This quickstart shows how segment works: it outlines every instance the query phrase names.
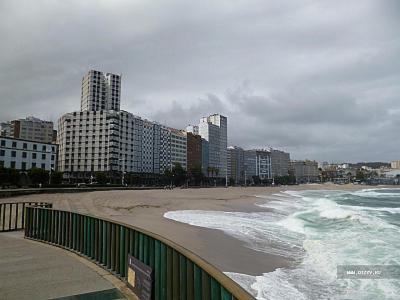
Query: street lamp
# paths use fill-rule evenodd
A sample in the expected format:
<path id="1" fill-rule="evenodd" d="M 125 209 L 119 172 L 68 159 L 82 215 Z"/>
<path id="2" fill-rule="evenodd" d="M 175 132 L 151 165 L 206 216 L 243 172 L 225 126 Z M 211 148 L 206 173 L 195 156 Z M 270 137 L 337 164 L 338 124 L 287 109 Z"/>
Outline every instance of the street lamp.
<path id="1" fill-rule="evenodd" d="M 51 181 L 52 171 L 54 171 L 54 167 L 52 167 L 52 154 L 53 156 L 52 148 L 49 148 L 49 151 L 45 151 L 49 154 L 50 165 L 49 180 L 49 185 L 51 185 Z"/>
<path id="2" fill-rule="evenodd" d="M 124 181 L 125 183 L 125 159 L 119 159 L 119 161 L 122 161 L 122 174 L 121 183 L 123 187 L 125 185 Z"/>

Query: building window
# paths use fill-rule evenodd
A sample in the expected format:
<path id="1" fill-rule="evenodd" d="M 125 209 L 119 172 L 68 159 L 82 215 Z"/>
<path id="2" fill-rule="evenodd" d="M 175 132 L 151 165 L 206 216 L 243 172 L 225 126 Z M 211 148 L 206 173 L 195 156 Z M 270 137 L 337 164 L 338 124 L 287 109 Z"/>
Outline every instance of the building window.
<path id="1" fill-rule="evenodd" d="M 33 144 L 33 150 L 37 150 L 37 145 L 35 144 Z"/>
<path id="2" fill-rule="evenodd" d="M 44 144 L 42 147 L 42 151 L 45 152 L 46 152 L 46 146 Z"/>
<path id="3" fill-rule="evenodd" d="M 27 152 L 22 152 L 22 158 L 27 158 Z"/>
<path id="4" fill-rule="evenodd" d="M 0 168 L 4 167 L 4 161 L 0 160 Z"/>
<path id="5" fill-rule="evenodd" d="M 6 145 L 6 141 L 5 140 L 1 140 L 1 147 L 5 147 Z"/>
<path id="6" fill-rule="evenodd" d="M 37 154 L 36 153 L 32 153 L 32 159 L 36 159 L 37 158 Z"/>
<path id="7" fill-rule="evenodd" d="M 36 168 L 36 163 L 32 163 L 32 168 Z"/>
<path id="8" fill-rule="evenodd" d="M 11 161 L 10 166 L 12 169 L 15 169 L 16 166 L 16 162 L 15 161 Z"/>
<path id="9" fill-rule="evenodd" d="M 17 146 L 17 142 L 12 142 L 12 148 L 16 148 Z"/>
<path id="10" fill-rule="evenodd" d="M 16 151 L 11 151 L 11 157 L 16 157 Z"/>
<path id="11" fill-rule="evenodd" d="M 22 170 L 26 170 L 26 162 L 22 162 L 21 167 Z"/>
<path id="12" fill-rule="evenodd" d="M 23 143 L 23 149 L 27 149 L 27 143 Z"/>
<path id="13" fill-rule="evenodd" d="M 41 165 L 41 169 L 45 169 L 45 164 L 43 162 Z"/>
<path id="14" fill-rule="evenodd" d="M 5 150 L 0 150 L 0 156 L 5 156 Z"/>
<path id="15" fill-rule="evenodd" d="M 42 160 L 45 160 L 46 158 L 46 154 L 42 154 Z"/>

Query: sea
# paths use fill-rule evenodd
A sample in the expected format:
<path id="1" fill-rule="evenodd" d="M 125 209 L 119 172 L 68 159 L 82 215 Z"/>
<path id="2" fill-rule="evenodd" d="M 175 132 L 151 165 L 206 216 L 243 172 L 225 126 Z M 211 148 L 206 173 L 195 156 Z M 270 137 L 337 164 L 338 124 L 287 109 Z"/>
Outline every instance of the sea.
<path id="1" fill-rule="evenodd" d="M 238 273 L 225 273 L 241 285 L 259 300 L 270 299 L 400 299 L 400 276 L 384 278 L 346 278 L 338 277 L 337 266 L 361 266 L 374 268 L 400 265 L 400 189 L 375 188 L 355 191 L 327 190 L 286 191 L 271 195 L 255 195 L 260 199 L 256 205 L 268 209 L 264 212 L 237 212 L 209 211 L 195 210 L 171 211 L 164 214 L 166 218 L 196 226 L 220 230 L 231 236 L 243 241 L 246 246 L 257 251 L 278 255 L 289 259 L 293 262 L 291 266 L 255 276 Z"/>

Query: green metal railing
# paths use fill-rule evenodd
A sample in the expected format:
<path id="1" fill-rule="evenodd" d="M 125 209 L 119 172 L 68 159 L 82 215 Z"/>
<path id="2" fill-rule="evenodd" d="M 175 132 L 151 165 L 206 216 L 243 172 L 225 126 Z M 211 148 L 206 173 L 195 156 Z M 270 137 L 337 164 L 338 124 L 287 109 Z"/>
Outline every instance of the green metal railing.
<path id="1" fill-rule="evenodd" d="M 52 204 L 51 203 L 37 202 L 13 202 L 11 203 L 0 203 L 0 232 L 13 231 L 24 229 L 25 217 L 24 210 L 25 212 L 25 207 L 30 206 L 37 206 L 51 208 Z"/>
<path id="2" fill-rule="evenodd" d="M 158 300 L 178 300 L 182 299 L 195 300 L 205 299 L 216 300 L 255 300 L 252 296 L 231 279 L 207 262 L 183 247 L 171 241 L 150 232 L 125 224 L 84 214 L 38 207 L 26 207 L 26 218 L 25 237 L 57 245 L 84 255 L 125 281 L 127 277 L 127 263 L 128 253 L 152 268 L 154 273 L 154 278 L 152 298 Z"/>

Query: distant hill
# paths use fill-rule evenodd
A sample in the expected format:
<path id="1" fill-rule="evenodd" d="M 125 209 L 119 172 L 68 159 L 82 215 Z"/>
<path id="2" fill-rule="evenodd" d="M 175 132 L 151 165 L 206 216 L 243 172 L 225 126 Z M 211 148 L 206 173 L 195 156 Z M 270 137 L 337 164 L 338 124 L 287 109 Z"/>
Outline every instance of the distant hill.
<path id="1" fill-rule="evenodd" d="M 372 168 L 377 169 L 381 167 L 390 167 L 391 165 L 390 163 L 384 162 L 361 162 L 353 164 L 348 164 L 353 168 L 361 168 L 362 166 L 366 166 Z"/>

